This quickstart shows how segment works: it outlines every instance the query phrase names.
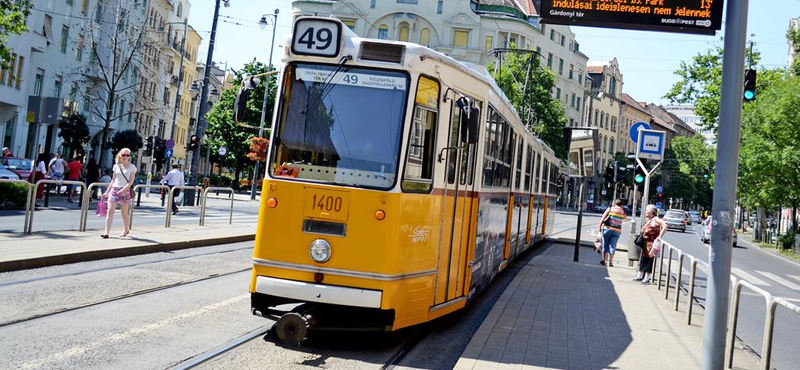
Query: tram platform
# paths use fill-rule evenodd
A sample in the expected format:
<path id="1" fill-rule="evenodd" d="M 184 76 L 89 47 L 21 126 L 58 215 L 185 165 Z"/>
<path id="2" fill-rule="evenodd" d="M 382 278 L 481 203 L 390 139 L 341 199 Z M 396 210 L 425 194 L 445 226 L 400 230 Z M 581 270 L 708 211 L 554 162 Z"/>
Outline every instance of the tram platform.
<path id="1" fill-rule="evenodd" d="M 38 231 L 28 235 L 0 233 L 0 272 L 4 272 L 86 261 L 129 256 L 133 255 L 253 240 L 255 237 L 256 223 L 247 224 L 227 224 L 199 226 L 195 225 L 189 226 L 184 225 L 167 228 L 163 226 L 143 227 L 134 227 L 126 238 L 115 236 L 121 231 L 118 226 L 109 239 L 102 239 L 98 230 L 90 230 L 86 232 L 70 231 Z"/>
<path id="2" fill-rule="evenodd" d="M 664 300 L 664 292 L 655 285 L 644 285 L 634 280 L 635 269 L 627 265 L 623 254 L 614 268 L 600 265 L 598 255 L 591 248 L 580 248 L 580 262 L 573 262 L 574 245 L 551 240 L 540 253 L 528 260 L 495 304 L 463 352 L 455 367 L 459 370 L 512 369 L 649 369 L 699 369 L 701 360 L 703 311 L 696 303 L 691 326 L 686 324 L 686 304 L 685 295 L 679 311 L 674 311 L 674 299 Z M 758 369 L 758 357 L 739 346 L 735 351 L 735 368 Z"/>

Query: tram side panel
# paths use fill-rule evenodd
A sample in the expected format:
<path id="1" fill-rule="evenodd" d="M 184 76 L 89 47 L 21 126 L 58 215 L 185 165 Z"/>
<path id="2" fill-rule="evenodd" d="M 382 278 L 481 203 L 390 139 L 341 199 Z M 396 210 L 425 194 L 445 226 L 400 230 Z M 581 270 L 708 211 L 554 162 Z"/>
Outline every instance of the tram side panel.
<path id="1" fill-rule="evenodd" d="M 481 193 L 479 200 L 476 228 L 475 249 L 470 288 L 470 294 L 480 292 L 497 273 L 502 262 L 505 247 L 508 206 L 508 193 Z"/>

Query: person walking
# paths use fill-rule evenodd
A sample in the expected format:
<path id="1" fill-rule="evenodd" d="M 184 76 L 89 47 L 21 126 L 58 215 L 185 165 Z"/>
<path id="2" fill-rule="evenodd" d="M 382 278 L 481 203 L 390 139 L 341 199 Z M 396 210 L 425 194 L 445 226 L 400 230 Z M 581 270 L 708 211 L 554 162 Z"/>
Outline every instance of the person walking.
<path id="1" fill-rule="evenodd" d="M 80 156 L 76 156 L 67 166 L 68 170 L 65 176 L 67 181 L 79 181 L 81 177 L 83 171 L 83 167 Z M 70 183 L 67 187 L 67 193 L 68 197 L 67 200 L 69 203 L 73 203 L 73 197 L 75 193 L 76 185 Z"/>
<path id="2" fill-rule="evenodd" d="M 122 148 L 115 157 L 116 163 L 113 168 L 113 175 L 108 188 L 102 196 L 101 201 L 108 201 L 108 209 L 106 219 L 105 232 L 100 236 L 105 239 L 108 238 L 114 215 L 116 204 L 119 203 L 123 221 L 123 232 L 118 236 L 123 237 L 128 236 L 130 224 L 128 209 L 131 203 L 131 190 L 136 173 L 136 167 L 130 163 L 131 151 L 127 148 Z"/>
<path id="3" fill-rule="evenodd" d="M 34 184 L 38 181 L 46 178 L 47 170 L 46 163 L 50 162 L 49 161 L 48 155 L 44 153 L 40 153 L 37 159 L 35 168 L 33 172 L 31 172 L 29 181 Z M 43 197 L 44 188 L 44 184 L 37 186 L 36 193 L 36 199 L 40 201 Z"/>
<path id="4" fill-rule="evenodd" d="M 13 153 L 11 151 L 8 147 L 3 147 L 2 151 L 3 153 L 2 155 L 5 157 L 13 157 Z"/>
<path id="5" fill-rule="evenodd" d="M 65 161 L 59 153 L 55 153 L 53 157 L 50 161 L 48 165 L 49 172 L 48 170 L 49 175 L 52 180 L 62 181 L 64 178 L 64 173 L 67 165 Z M 60 193 L 60 183 L 56 185 L 56 194 Z"/>
<path id="6" fill-rule="evenodd" d="M 95 156 L 90 156 L 90 157 L 86 166 L 86 174 L 85 176 L 87 187 L 93 183 L 98 182 L 100 177 L 100 169 L 94 157 Z M 93 190 L 91 195 L 91 199 L 96 199 L 96 190 L 97 189 Z"/>
<path id="7" fill-rule="evenodd" d="M 660 240 L 667 231 L 667 227 L 666 222 L 662 219 L 657 217 L 658 209 L 652 204 L 646 206 L 646 216 L 647 220 L 644 224 L 641 233 L 645 244 L 642 250 L 639 262 L 639 267 L 637 275 L 634 280 L 640 281 L 644 284 L 649 284 L 651 279 L 651 275 L 655 257 L 650 257 L 650 253 L 656 240 Z"/>
<path id="8" fill-rule="evenodd" d="M 597 252 L 602 254 L 601 266 L 607 263 L 609 267 L 613 267 L 613 260 L 616 249 L 616 246 L 622 231 L 622 224 L 626 217 L 625 211 L 622 207 L 623 203 L 621 199 L 616 199 L 613 206 L 606 209 L 601 219 L 599 230 L 602 236 L 602 251 Z"/>
<path id="9" fill-rule="evenodd" d="M 161 183 L 163 185 L 167 185 L 171 189 L 176 186 L 184 186 L 184 175 L 180 168 L 180 164 L 173 164 L 171 170 L 162 178 Z M 172 206 L 172 214 L 174 215 L 178 213 L 179 209 L 177 203 L 176 198 L 180 195 L 181 189 L 175 189 L 173 193 Z"/>

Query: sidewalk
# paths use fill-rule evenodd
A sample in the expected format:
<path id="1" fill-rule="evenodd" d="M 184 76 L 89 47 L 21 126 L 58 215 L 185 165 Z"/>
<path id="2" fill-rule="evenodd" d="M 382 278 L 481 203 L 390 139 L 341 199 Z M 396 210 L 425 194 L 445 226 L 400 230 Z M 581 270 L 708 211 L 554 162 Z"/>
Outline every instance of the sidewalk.
<path id="1" fill-rule="evenodd" d="M 10 271 L 102 259 L 227 243 L 255 240 L 256 223 L 248 224 L 193 226 L 177 226 L 166 228 L 162 226 L 133 228 L 127 237 L 122 238 L 115 236 L 122 231 L 119 227 L 113 230 L 110 239 L 101 239 L 99 230 L 90 230 L 86 232 L 70 231 L 49 231 L 35 232 L 29 235 L 4 233 L 0 235 L 0 272 Z"/>
<path id="2" fill-rule="evenodd" d="M 610 269 L 598 264 L 598 255 L 588 248 L 581 248 L 580 262 L 573 262 L 573 245 L 553 242 L 540 248 L 547 248 L 539 255 L 529 260 L 498 300 L 462 354 L 454 369 L 460 370 L 509 369 L 649 369 L 700 369 L 702 345 L 702 309 L 695 304 L 692 326 L 686 325 L 686 302 L 684 293 L 680 312 L 673 311 L 674 300 L 665 301 L 663 290 L 631 280 L 636 271 L 623 262 Z M 737 347 L 734 362 L 737 368 L 758 368 L 757 357 Z"/>

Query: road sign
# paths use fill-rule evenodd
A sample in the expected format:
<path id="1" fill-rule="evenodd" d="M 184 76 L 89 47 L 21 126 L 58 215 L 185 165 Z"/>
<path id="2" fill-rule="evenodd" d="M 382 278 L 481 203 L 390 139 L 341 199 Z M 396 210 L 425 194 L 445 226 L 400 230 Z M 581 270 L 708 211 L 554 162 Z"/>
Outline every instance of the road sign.
<path id="1" fill-rule="evenodd" d="M 656 190 L 658 193 L 662 193 L 663 191 L 663 187 L 661 186 L 657 186 Z"/>
<path id="2" fill-rule="evenodd" d="M 218 154 L 221 156 L 225 156 L 227 153 L 227 148 L 224 146 L 222 146 L 218 148 Z"/>
<path id="3" fill-rule="evenodd" d="M 539 12 L 543 23 L 550 23 L 645 30 L 699 34 L 714 35 L 716 31 L 721 29 L 723 6 L 724 1 L 693 0 L 611 1 L 561 0 L 541 0 L 541 8 Z"/>
<path id="4" fill-rule="evenodd" d="M 173 149 L 169 149 L 165 150 L 165 158 L 171 158 L 173 155 Z"/>
<path id="5" fill-rule="evenodd" d="M 166 141 L 165 144 L 166 149 L 173 149 L 175 145 L 175 144 L 174 140 L 170 139 Z"/>
<path id="6" fill-rule="evenodd" d="M 657 202 L 656 205 L 657 208 L 662 209 L 663 209 L 663 204 L 661 202 Z"/>
<path id="7" fill-rule="evenodd" d="M 665 146 L 666 131 L 650 130 L 643 129 L 639 131 L 640 139 L 637 143 L 637 158 L 652 159 L 660 161 L 663 157 Z"/>
<path id="8" fill-rule="evenodd" d="M 640 121 L 632 125 L 629 132 L 631 140 L 635 143 L 637 143 L 639 134 L 638 133 L 640 129 L 645 129 L 650 130 L 651 128 L 647 123 Z"/>

